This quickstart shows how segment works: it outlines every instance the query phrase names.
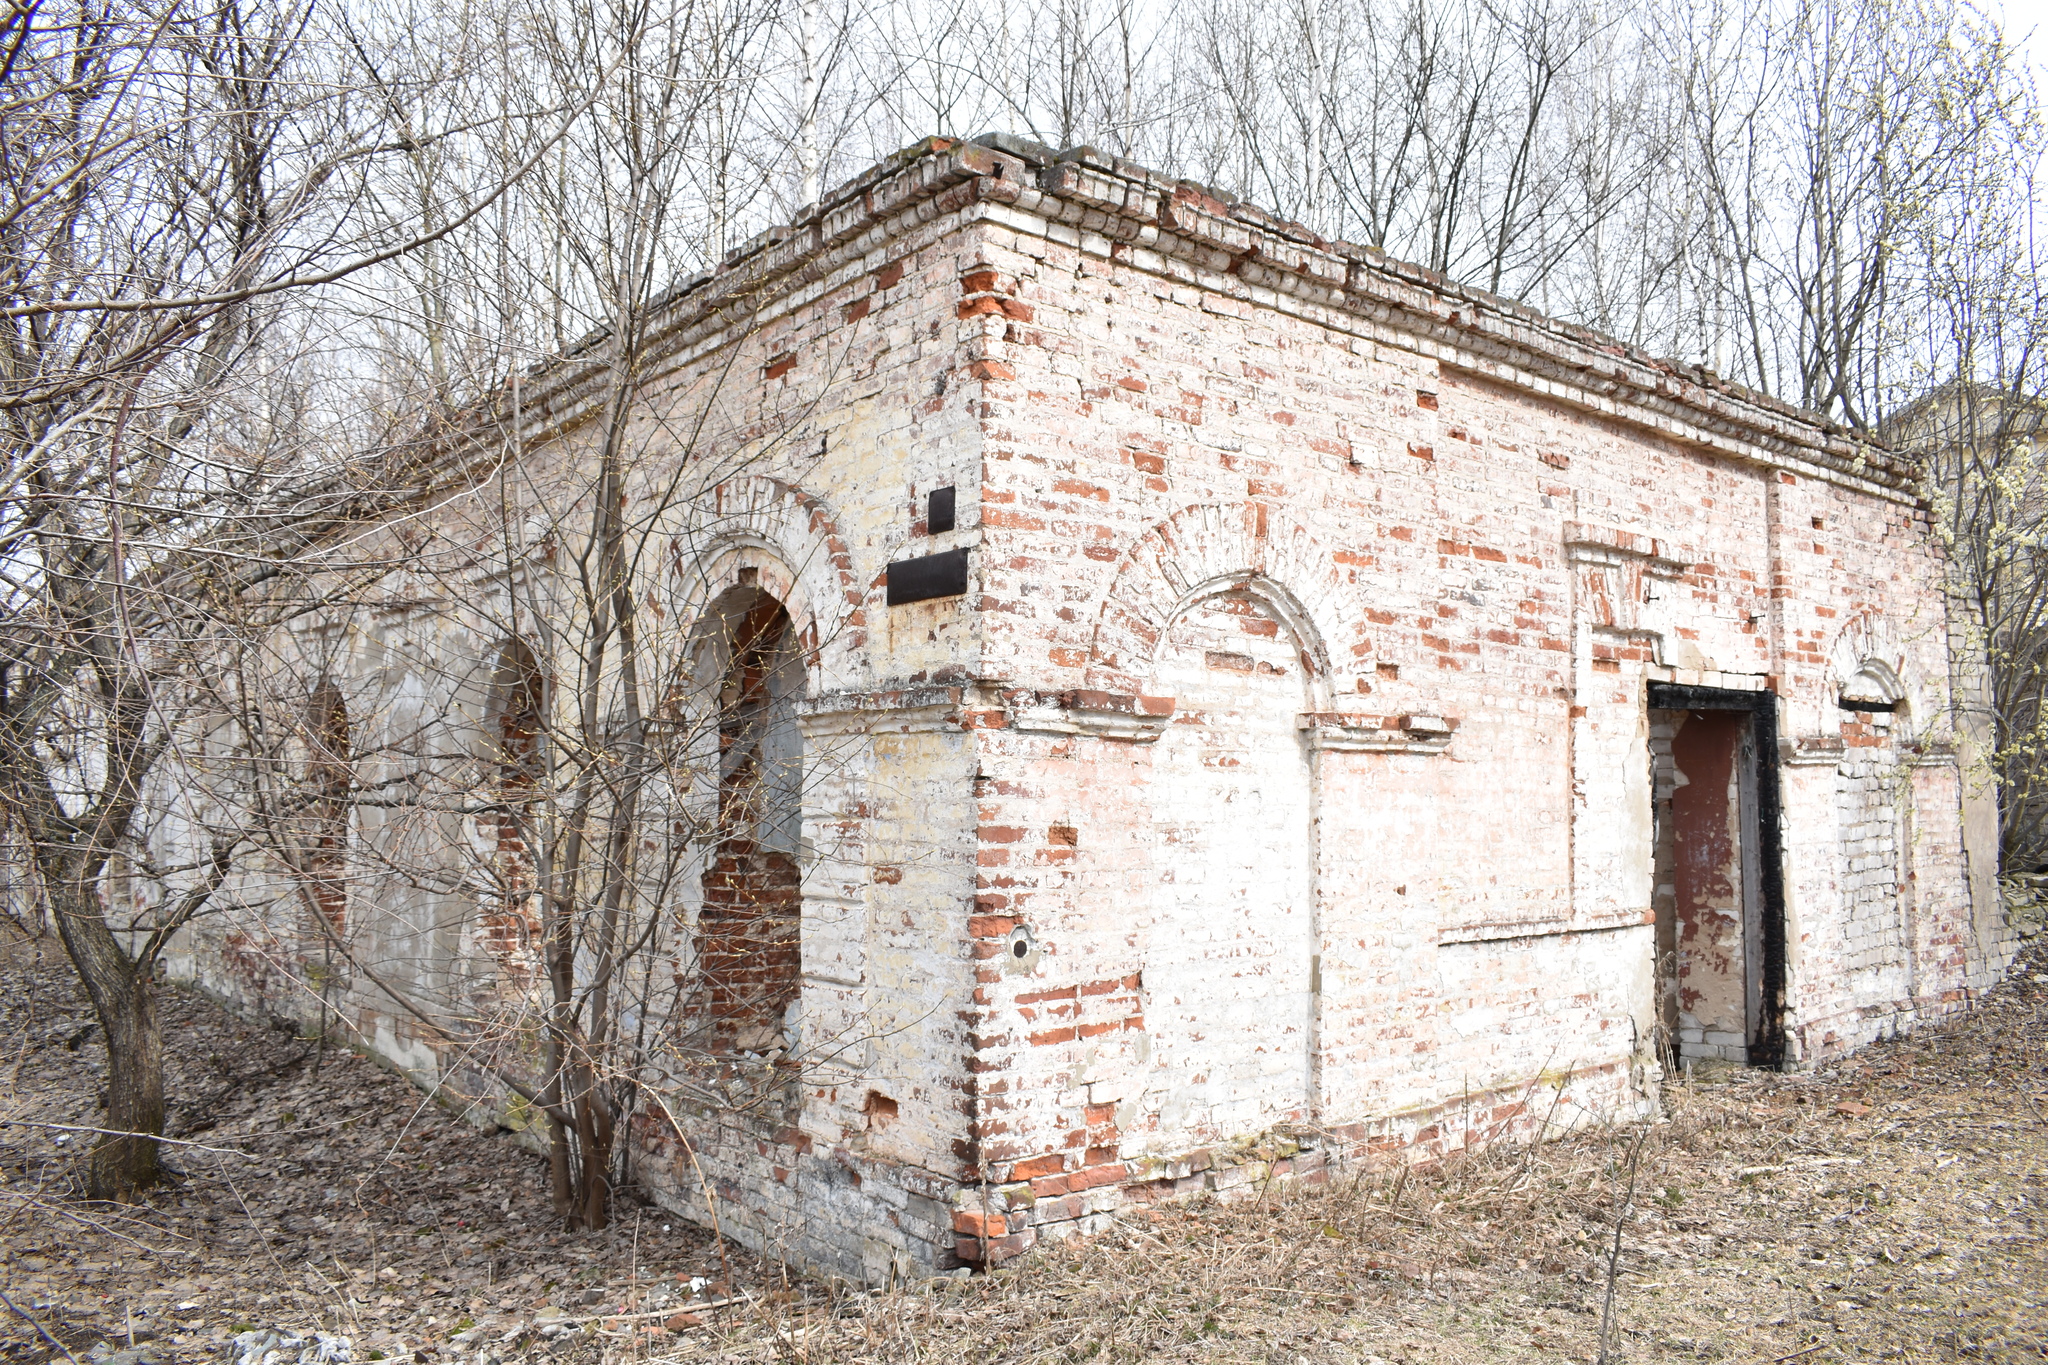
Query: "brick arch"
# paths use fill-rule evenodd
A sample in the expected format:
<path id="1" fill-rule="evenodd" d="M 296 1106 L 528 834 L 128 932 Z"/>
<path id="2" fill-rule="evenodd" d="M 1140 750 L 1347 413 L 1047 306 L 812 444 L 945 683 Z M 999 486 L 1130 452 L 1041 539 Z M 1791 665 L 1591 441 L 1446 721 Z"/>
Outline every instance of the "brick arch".
<path id="1" fill-rule="evenodd" d="M 1353 607 L 1347 573 L 1304 526 L 1269 504 L 1249 501 L 1188 506 L 1146 532 L 1123 557 L 1094 628 L 1087 671 L 1088 686 L 1130 694 L 1142 691 L 1155 654 L 1173 621 L 1194 602 L 1222 591 L 1241 589 L 1267 600 L 1295 633 L 1321 710 L 1336 691 L 1337 671 L 1358 669 L 1370 650 L 1363 634 L 1363 615 Z"/>
<path id="2" fill-rule="evenodd" d="M 671 540 L 671 560 L 682 622 L 701 623 L 712 603 L 740 581 L 743 571 L 752 570 L 751 582 L 781 603 L 802 646 L 813 692 L 852 684 L 859 675 L 865 637 L 863 598 L 853 573 L 853 560 L 830 512 L 821 500 L 785 482 L 759 475 L 741 475 L 716 485 L 688 506 L 686 520 Z"/>
<path id="3" fill-rule="evenodd" d="M 1875 685 L 1889 699 L 1902 703 L 1907 724 L 1916 732 L 1926 727 L 1933 718 L 1928 711 L 1923 678 L 1888 620 L 1879 613 L 1870 610 L 1850 620 L 1837 634 L 1818 684 L 1820 691 L 1815 701 L 1826 731 L 1843 718 L 1837 701 L 1845 689 Z"/>

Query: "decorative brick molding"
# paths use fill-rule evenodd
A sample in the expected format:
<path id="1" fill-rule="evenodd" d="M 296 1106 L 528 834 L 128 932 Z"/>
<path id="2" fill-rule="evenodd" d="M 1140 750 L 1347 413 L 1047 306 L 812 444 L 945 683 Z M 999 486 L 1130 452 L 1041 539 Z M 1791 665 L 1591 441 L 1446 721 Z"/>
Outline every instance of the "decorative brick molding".
<path id="1" fill-rule="evenodd" d="M 1009 727 L 1022 732 L 1085 736 L 1137 743 L 1156 742 L 1171 720 L 1175 705 L 1173 698 L 1122 694 L 1086 689 L 1077 689 L 1050 695 L 1024 694 L 1010 704 Z"/>
<path id="2" fill-rule="evenodd" d="M 1564 554 L 1574 573 L 1574 594 L 1580 620 L 1590 626 L 1596 637 L 1611 637 L 1612 643 L 1595 643 L 1595 659 L 1628 658 L 1640 654 L 1643 662 L 1664 662 L 1656 653 L 1668 631 L 1670 585 L 1684 576 L 1690 561 L 1676 556 L 1664 540 L 1639 533 L 1569 521 L 1564 525 Z"/>
<path id="3" fill-rule="evenodd" d="M 1290 514 L 1260 501 L 1191 505 L 1154 526 L 1124 553 L 1098 617 L 1090 650 L 1089 683 L 1107 690 L 1138 694 L 1151 676 L 1153 656 L 1174 620 L 1194 602 L 1222 591 L 1243 590 L 1266 600 L 1291 629 L 1322 699 L 1347 688 L 1335 686 L 1334 671 L 1370 669 L 1363 612 L 1352 600 L 1353 576 Z"/>
<path id="4" fill-rule="evenodd" d="M 1748 461 L 1911 503 L 1917 495 L 1912 468 L 1882 447 L 1699 367 L 1676 364 L 1364 246 L 1332 240 L 1244 202 L 1226 203 L 1204 188 L 1084 146 L 1061 153 L 998 135 L 985 144 L 929 137 L 824 194 L 809 217 L 759 233 L 711 269 L 680 282 L 657 304 L 650 383 L 764 326 L 862 254 L 948 214 L 976 214 L 1005 227 L 1090 233 L 1132 250 L 1133 263 L 1226 276 L 1275 312 L 1414 347 L 1474 376 Z M 530 441 L 588 421 L 603 390 L 602 336 L 532 369 L 519 390 Z M 489 445 L 506 412 L 480 412 L 476 440 Z"/>
<path id="5" fill-rule="evenodd" d="M 1038 155 L 1014 148 L 1040 169 L 1020 193 L 989 196 L 991 220 L 1008 225 L 1014 216 L 1055 220 L 1139 249 L 1128 254 L 1234 278 L 1266 307 L 1336 329 L 1377 336 L 1393 333 L 1449 367 L 1748 460 L 1835 480 L 1867 492 L 1912 498 L 1913 474 L 1905 461 L 1791 406 L 1745 389 L 1705 370 L 1658 359 L 1585 328 L 1559 321 L 1366 247 L 1324 239 L 1312 230 L 1241 202 L 1224 202 L 1196 183 L 1172 179 L 1088 147 Z"/>
<path id="6" fill-rule="evenodd" d="M 686 509 L 686 518 L 672 538 L 670 550 L 681 620 L 699 622 L 707 606 L 751 569 L 754 583 L 784 606 L 802 645 L 814 692 L 826 686 L 854 684 L 863 668 L 866 636 L 862 589 L 852 574 L 852 556 L 822 500 L 789 484 L 763 475 L 742 475 L 716 485 Z"/>
<path id="7" fill-rule="evenodd" d="M 1563 526 L 1563 541 L 1568 557 L 1575 562 L 1618 563 L 1630 560 L 1641 560 L 1658 576 L 1675 577 L 1683 573 L 1691 559 L 1673 551 L 1665 540 L 1642 533 L 1584 522 L 1568 521 Z"/>
<path id="8" fill-rule="evenodd" d="M 1302 714 L 1297 723 L 1312 750 L 1340 752 L 1385 752 L 1437 754 L 1447 752 L 1457 721 L 1438 716 L 1419 714 L 1390 717 L 1355 713 L 1320 712 Z"/>
<path id="9" fill-rule="evenodd" d="M 1799 736 L 1793 739 L 1780 748 L 1780 763 L 1789 767 L 1835 767 L 1842 762 L 1847 752 L 1845 744 L 1839 734 Z"/>
<path id="10" fill-rule="evenodd" d="M 965 692 L 962 687 L 929 685 L 894 689 L 834 691 L 797 703 L 798 722 L 806 735 L 842 734 L 963 728 L 965 721 L 962 714 Z"/>
<path id="11" fill-rule="evenodd" d="M 1821 695 L 1814 700 L 1822 719 L 1841 720 L 1840 702 L 1845 698 L 1895 703 L 1916 730 L 1945 721 L 1945 717 L 1929 713 L 1925 684 L 1919 679 L 1910 653 L 1898 637 L 1903 633 L 1882 615 L 1865 611 L 1844 624 L 1828 650 L 1828 667 L 1819 679 Z"/>

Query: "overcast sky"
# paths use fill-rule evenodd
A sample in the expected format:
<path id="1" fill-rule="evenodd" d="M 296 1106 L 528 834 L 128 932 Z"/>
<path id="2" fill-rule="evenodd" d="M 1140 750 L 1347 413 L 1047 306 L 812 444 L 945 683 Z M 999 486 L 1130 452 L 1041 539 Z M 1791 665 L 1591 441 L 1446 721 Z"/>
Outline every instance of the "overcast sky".
<path id="1" fill-rule="evenodd" d="M 2010 40 L 2026 42 L 2038 78 L 2048 70 L 2048 0 L 1992 0 L 1993 13 L 2002 13 L 2006 35 Z"/>

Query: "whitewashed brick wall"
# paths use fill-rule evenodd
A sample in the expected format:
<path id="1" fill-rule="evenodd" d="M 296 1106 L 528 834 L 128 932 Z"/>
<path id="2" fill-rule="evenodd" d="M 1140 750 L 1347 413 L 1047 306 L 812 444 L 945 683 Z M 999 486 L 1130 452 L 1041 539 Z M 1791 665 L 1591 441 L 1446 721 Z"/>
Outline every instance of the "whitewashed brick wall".
<path id="1" fill-rule="evenodd" d="M 1656 1079 L 1654 753 L 1644 689 L 1655 680 L 1769 693 L 1783 737 L 1789 1060 L 1798 1065 L 1969 1001 L 2012 952 L 2000 915 L 1973 912 L 1965 883 L 1961 781 L 1944 721 L 1948 669 L 1936 545 L 1899 469 L 1785 407 L 1108 158 L 1048 162 L 935 140 L 829 197 L 820 217 L 752 244 L 676 300 L 669 358 L 646 398 L 646 448 L 702 428 L 735 470 L 684 553 L 685 614 L 751 568 L 810 641 L 802 1019 L 811 1061 L 772 1115 L 642 1117 L 635 1168 L 663 1199 L 701 1218 L 709 1181 L 731 1232 L 812 1265 L 870 1280 L 1017 1254 L 1040 1238 L 1094 1227 L 1124 1202 L 1322 1176 L 1337 1162 L 1422 1159 L 1459 1145 L 1647 1111 Z M 1906 797 L 1844 758 L 1836 651 L 1883 648 L 1914 687 Z M 971 552 L 966 596 L 891 608 L 882 601 L 889 561 L 957 546 Z M 922 497 L 957 487 L 958 529 L 926 535 Z"/>

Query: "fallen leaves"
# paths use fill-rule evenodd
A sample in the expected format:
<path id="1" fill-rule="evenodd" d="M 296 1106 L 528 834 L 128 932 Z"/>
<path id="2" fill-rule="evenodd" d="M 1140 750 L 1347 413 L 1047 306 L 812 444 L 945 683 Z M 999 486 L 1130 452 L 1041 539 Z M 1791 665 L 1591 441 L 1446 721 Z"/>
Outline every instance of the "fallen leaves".
<path id="1" fill-rule="evenodd" d="M 438 1350 L 437 1365 L 474 1350 L 511 1358 L 541 1309 L 670 1317 L 700 1299 L 722 1267 L 707 1233 L 625 1199 L 609 1233 L 567 1236 L 550 1213 L 543 1161 L 494 1133 L 477 1131 L 368 1060 L 329 1048 L 315 1076 L 312 1047 L 286 1033 L 234 1019 L 194 991 L 163 991 L 171 1134 L 206 1133 L 206 1142 L 173 1148 L 168 1161 L 183 1173 L 138 1207 L 114 1209 L 72 1203 L 67 1182 L 82 1143 L 75 1130 L 92 1127 L 105 1056 L 96 1034 L 67 1049 L 91 1013 L 61 957 L 14 941 L 0 945 L 0 1037 L 17 1041 L 0 1079 L 0 1279 L 39 1325 L 83 1362 L 96 1345 L 160 1347 L 164 1359 L 214 1360 L 235 1329 L 320 1330 L 352 1339 L 356 1361 Z M 0 1361 L 68 1363 L 25 1322 L 0 1310 Z M 765 1294 L 765 1267 L 729 1247 L 736 1278 Z"/>
<path id="2" fill-rule="evenodd" d="M 350 1335 L 359 1360 L 593 1364 L 602 1360 L 869 1365 L 917 1360 L 992 1365 L 1038 1361 L 1437 1365 L 1593 1358 L 1617 1193 L 1615 1154 L 1634 1131 L 1598 1129 L 1536 1149 L 1474 1148 L 1428 1169 L 1345 1173 L 1331 1187 L 1244 1203 L 1130 1209 L 1131 1226 L 1041 1250 L 999 1274 L 867 1293 L 783 1274 L 734 1251 L 728 1280 L 706 1236 L 666 1214 L 625 1205 L 609 1234 L 568 1236 L 548 1214 L 542 1163 L 505 1139 L 473 1130 L 361 1058 L 329 1053 L 318 1076 L 297 1039 L 233 1021 L 196 995 L 165 992 L 173 1093 L 203 1099 L 172 1117 L 228 1153 L 180 1153 L 185 1177 L 141 1209 L 104 1211 L 65 1202 L 62 1182 L 79 1145 L 57 1146 L 49 1129 L 0 1128 L 0 1193 L 15 1201 L 0 1234 L 0 1276 L 25 1310 L 83 1360 L 94 1345 L 159 1344 L 166 1360 L 213 1360 L 235 1328 Z M 2027 1359 L 2046 1351 L 2036 1305 L 2048 1272 L 2037 1193 L 2048 1133 L 2026 1102 L 2048 1085 L 2048 992 L 2020 979 L 1947 1028 L 1870 1048 L 1839 1069 L 1789 1076 L 1734 1069 L 1663 1091 L 1618 1269 L 1617 1315 L 1629 1360 L 1854 1361 L 1921 1351 L 1940 1358 Z M 99 1045 L 62 1046 L 87 1016 L 60 964 L 0 963 L 0 1037 L 20 1038 L 0 1116 L 90 1126 Z M 22 1321 L 0 1330 L 9 1365 L 63 1360 Z"/>

